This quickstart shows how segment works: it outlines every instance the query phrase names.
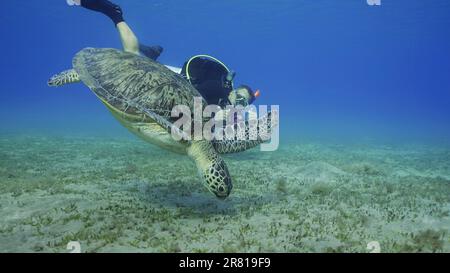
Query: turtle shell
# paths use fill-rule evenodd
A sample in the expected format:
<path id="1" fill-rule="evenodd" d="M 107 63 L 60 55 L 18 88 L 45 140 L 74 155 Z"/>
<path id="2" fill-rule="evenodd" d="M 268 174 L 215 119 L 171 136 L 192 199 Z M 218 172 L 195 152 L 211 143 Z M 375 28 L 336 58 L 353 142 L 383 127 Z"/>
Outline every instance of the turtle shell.
<path id="1" fill-rule="evenodd" d="M 81 80 L 102 100 L 124 114 L 135 116 L 144 116 L 142 109 L 150 110 L 159 115 L 170 120 L 170 115 L 172 108 L 176 105 L 185 105 L 189 107 L 192 112 L 194 103 L 193 97 L 201 97 L 200 93 L 188 82 L 178 74 L 173 72 L 164 66 L 148 58 L 114 49 L 86 48 L 76 54 L 73 60 L 73 66 L 79 75 Z M 202 105 L 206 105 L 204 99 Z"/>

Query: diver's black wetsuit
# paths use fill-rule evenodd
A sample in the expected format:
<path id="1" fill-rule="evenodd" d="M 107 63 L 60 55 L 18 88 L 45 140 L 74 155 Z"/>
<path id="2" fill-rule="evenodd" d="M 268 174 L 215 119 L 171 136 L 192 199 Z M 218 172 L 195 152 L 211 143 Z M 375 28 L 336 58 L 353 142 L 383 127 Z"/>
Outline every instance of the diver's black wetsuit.
<path id="1" fill-rule="evenodd" d="M 221 65 L 216 62 L 207 59 L 199 58 L 194 58 L 189 65 L 189 72 L 191 84 L 198 90 L 200 94 L 204 97 L 208 104 L 214 104 L 222 107 L 230 104 L 228 100 L 228 94 L 232 91 L 231 84 L 227 86 L 225 83 L 225 79 L 228 73 L 228 71 Z M 187 63 L 185 63 L 181 73 L 184 77 L 186 74 Z"/>

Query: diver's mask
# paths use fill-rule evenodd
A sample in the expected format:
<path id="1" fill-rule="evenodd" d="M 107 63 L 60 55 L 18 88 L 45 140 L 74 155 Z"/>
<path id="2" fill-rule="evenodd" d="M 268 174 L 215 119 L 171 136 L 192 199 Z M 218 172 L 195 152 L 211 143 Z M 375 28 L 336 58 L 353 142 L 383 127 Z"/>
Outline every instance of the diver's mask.
<path id="1" fill-rule="evenodd" d="M 236 89 L 231 91 L 229 95 L 229 101 L 235 106 L 241 106 L 245 107 L 249 105 L 252 98 L 251 91 L 249 90 L 245 87 L 240 87 Z"/>
<path id="2" fill-rule="evenodd" d="M 246 97 L 242 96 L 241 97 L 238 93 L 236 100 L 235 99 L 235 103 L 236 107 L 238 105 L 245 107 L 248 106 L 249 102 L 248 104 L 248 99 Z"/>

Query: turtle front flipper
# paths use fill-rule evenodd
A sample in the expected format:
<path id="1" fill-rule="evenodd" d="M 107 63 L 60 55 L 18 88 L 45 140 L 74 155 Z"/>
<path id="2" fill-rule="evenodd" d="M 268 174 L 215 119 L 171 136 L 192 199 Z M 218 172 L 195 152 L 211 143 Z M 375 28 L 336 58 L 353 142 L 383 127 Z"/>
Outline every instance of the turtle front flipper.
<path id="1" fill-rule="evenodd" d="M 68 84 L 77 83 L 81 81 L 79 75 L 74 69 L 69 69 L 71 70 L 67 70 L 55 75 L 48 80 L 47 85 L 53 87 L 57 87 Z"/>
<path id="2" fill-rule="evenodd" d="M 240 130 L 244 135 L 236 135 L 233 139 L 221 140 L 213 140 L 212 143 L 214 147 L 219 154 L 236 153 L 248 150 L 253 148 L 264 142 L 269 141 L 273 130 L 279 123 L 279 117 L 277 111 L 272 111 L 265 116 L 259 119 L 258 121 L 256 130 L 252 131 L 251 126 L 248 121 L 243 124 L 245 127 Z M 238 123 L 234 126 L 240 126 Z M 257 135 L 252 135 L 257 132 Z M 236 127 L 235 130 L 239 131 Z"/>
<path id="3" fill-rule="evenodd" d="M 232 185 L 231 178 L 226 165 L 222 158 L 219 156 L 210 142 L 202 140 L 203 141 L 193 141 L 187 149 L 188 154 L 195 162 L 200 176 L 201 176 L 206 187 L 220 199 L 225 199 L 230 193 L 232 189 Z"/>
<path id="4" fill-rule="evenodd" d="M 229 196 L 233 186 L 232 185 L 231 178 L 226 165 L 224 161 L 216 151 L 211 142 L 205 140 L 195 141 L 194 140 L 190 141 L 186 133 L 178 128 L 163 117 L 148 109 L 142 108 L 137 105 L 133 105 L 129 100 L 127 103 L 138 109 L 147 115 L 178 140 L 187 144 L 187 155 L 192 158 L 196 164 L 199 173 L 206 187 L 220 199 L 224 199 Z"/>

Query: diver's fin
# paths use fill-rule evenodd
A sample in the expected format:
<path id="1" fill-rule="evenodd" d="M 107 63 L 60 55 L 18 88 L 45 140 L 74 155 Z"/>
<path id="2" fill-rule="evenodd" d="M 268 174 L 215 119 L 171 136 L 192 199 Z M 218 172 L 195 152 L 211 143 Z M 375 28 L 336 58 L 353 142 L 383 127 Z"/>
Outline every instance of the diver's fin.
<path id="1" fill-rule="evenodd" d="M 163 49 L 162 47 L 158 45 L 154 46 L 148 46 L 141 44 L 140 43 L 139 48 L 140 52 L 145 56 L 151 59 L 156 61 L 163 51 Z"/>
<path id="2" fill-rule="evenodd" d="M 272 129 L 278 125 L 279 120 L 278 113 L 273 111 L 258 120 L 258 124 L 256 130 L 252 129 L 251 125 L 247 122 L 245 122 L 245 127 L 240 130 L 234 129 L 244 134 L 240 136 L 236 135 L 234 139 L 214 140 L 212 142 L 213 146 L 219 154 L 234 153 L 242 152 L 255 147 L 264 142 L 269 141 L 272 133 Z M 234 125 L 239 127 L 239 124 Z M 252 135 L 257 132 L 257 135 Z"/>
<path id="3" fill-rule="evenodd" d="M 109 17 L 114 23 L 117 26 L 119 23 L 124 22 L 122 10 L 120 6 L 115 4 L 108 0 L 82 0 L 80 3 L 82 7 L 96 12 L 100 12 Z"/>
<path id="4" fill-rule="evenodd" d="M 47 85 L 53 87 L 58 87 L 64 85 L 73 83 L 77 83 L 81 81 L 78 74 L 74 69 L 69 69 L 71 70 L 67 70 L 55 75 L 48 80 Z"/>

